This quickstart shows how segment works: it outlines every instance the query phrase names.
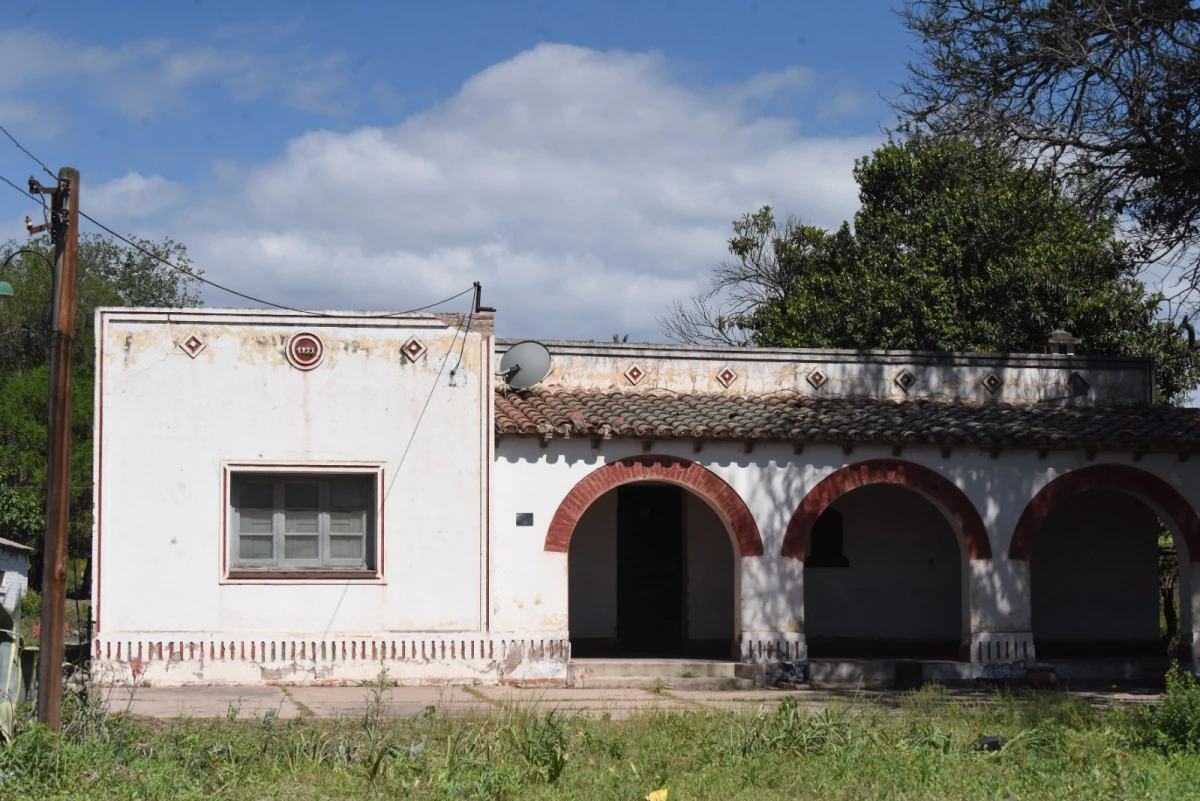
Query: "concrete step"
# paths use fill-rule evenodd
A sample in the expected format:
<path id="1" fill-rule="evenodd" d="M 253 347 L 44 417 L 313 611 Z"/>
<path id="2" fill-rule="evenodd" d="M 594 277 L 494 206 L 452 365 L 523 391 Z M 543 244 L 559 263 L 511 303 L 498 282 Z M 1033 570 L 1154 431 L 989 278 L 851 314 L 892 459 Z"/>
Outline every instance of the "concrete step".
<path id="1" fill-rule="evenodd" d="M 813 688 L 848 689 L 859 687 L 866 689 L 894 689 L 897 685 L 897 660 L 847 659 L 810 659 L 808 663 L 808 678 Z M 954 686 L 968 683 L 972 677 L 970 663 L 960 662 L 912 660 L 898 660 L 908 668 L 908 678 Z"/>
<path id="2" fill-rule="evenodd" d="M 568 686 L 587 689 L 646 688 L 661 686 L 679 689 L 712 690 L 761 688 L 765 686 L 765 668 L 761 665 L 705 660 L 673 659 L 577 659 L 568 664 Z"/>
<path id="3" fill-rule="evenodd" d="M 594 677 L 588 676 L 577 682 L 575 688 L 580 689 L 596 690 L 607 689 L 680 690 L 715 691 L 740 690 L 753 690 L 757 685 L 753 679 L 732 677 L 698 677 L 694 678 L 641 676 L 625 676 L 621 677 L 609 676 Z"/>
<path id="4" fill-rule="evenodd" d="M 738 663 L 701 660 L 669 659 L 573 659 L 571 664 L 585 671 L 588 678 L 609 677 L 616 678 L 636 676 L 669 678 L 736 677 Z"/>

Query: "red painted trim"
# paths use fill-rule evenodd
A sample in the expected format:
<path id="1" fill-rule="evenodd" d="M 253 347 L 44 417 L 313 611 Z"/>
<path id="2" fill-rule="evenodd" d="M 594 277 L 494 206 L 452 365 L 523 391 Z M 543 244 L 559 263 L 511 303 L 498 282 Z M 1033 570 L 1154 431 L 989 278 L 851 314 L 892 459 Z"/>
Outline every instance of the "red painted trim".
<path id="1" fill-rule="evenodd" d="M 1033 540 L 1046 520 L 1058 505 L 1078 494 L 1093 489 L 1108 489 L 1125 493 L 1151 505 L 1159 513 L 1169 518 L 1186 545 L 1189 557 L 1195 561 L 1200 555 L 1200 517 L 1184 497 L 1167 482 L 1151 473 L 1128 465 L 1100 464 L 1073 470 L 1051 481 L 1032 498 L 1025 508 L 1015 527 L 1009 550 L 1009 559 L 1027 562 L 1031 561 Z"/>
<path id="2" fill-rule="evenodd" d="M 280 570 L 261 569 L 257 570 L 232 570 L 228 576 L 231 580 L 242 581 L 300 582 L 307 583 L 330 581 L 348 583 L 378 583 L 381 579 L 372 571 L 365 571 L 345 569 L 317 570 Z"/>
<path id="3" fill-rule="evenodd" d="M 914 463 L 892 459 L 877 459 L 846 466 L 829 475 L 810 490 L 795 511 L 787 527 L 781 554 L 803 561 L 812 527 L 823 512 L 835 501 L 848 492 L 868 485 L 883 484 L 902 486 L 912 490 L 934 503 L 963 534 L 970 559 L 991 559 L 991 552 L 986 527 L 973 503 L 954 483 L 934 470 Z"/>
<path id="4" fill-rule="evenodd" d="M 386 540 L 385 511 L 386 504 L 385 491 L 386 484 L 385 473 L 385 468 L 380 467 L 377 478 L 376 493 L 378 516 L 378 522 L 376 535 L 377 541 L 377 564 L 376 573 L 380 580 L 385 579 L 385 544 Z"/>
<path id="5" fill-rule="evenodd" d="M 491 518 L 490 502 L 491 492 L 491 473 L 490 468 L 495 456 L 493 444 L 494 418 L 494 392 L 487 391 L 488 379 L 491 375 L 494 347 L 492 334 L 481 337 L 481 375 L 480 392 L 482 404 L 483 424 L 482 428 L 484 461 L 484 519 L 485 553 L 484 562 L 485 598 L 484 631 L 490 631 L 490 610 L 491 606 L 490 583 L 490 540 Z"/>
<path id="6" fill-rule="evenodd" d="M 229 524 L 231 513 L 229 491 L 232 470 L 225 466 L 222 470 L 222 484 L 221 495 L 222 499 L 221 520 L 221 531 L 222 535 L 221 544 L 221 572 L 228 575 L 229 571 L 228 566 Z"/>
<path id="7" fill-rule="evenodd" d="M 95 523 L 95 563 L 93 567 L 93 605 L 95 621 L 94 637 L 101 633 L 100 619 L 101 615 L 101 576 L 100 572 L 102 548 L 101 549 L 102 513 L 103 439 L 103 422 L 104 396 L 103 392 L 104 370 L 104 343 L 107 317 L 106 313 L 101 313 L 99 342 L 97 343 L 98 353 L 97 381 L 96 438 L 96 473 L 94 485 Z"/>
<path id="8" fill-rule="evenodd" d="M 383 462 L 354 462 L 324 463 L 296 461 L 297 462 L 224 462 L 225 467 L 232 470 L 247 472 L 305 473 L 318 469 L 329 470 L 335 472 L 357 473 L 363 475 L 379 472 L 382 468 Z"/>
<path id="9" fill-rule="evenodd" d="M 377 511 L 375 528 L 377 563 L 373 570 L 364 571 L 360 581 L 384 582 L 386 578 L 385 569 L 385 527 L 384 510 L 386 502 L 385 467 L 380 463 L 349 463 L 337 464 L 309 463 L 227 462 L 222 465 L 221 557 L 220 583 L 239 583 L 252 577 L 261 580 L 265 571 L 241 570 L 230 566 L 229 551 L 231 513 L 229 491 L 233 473 L 260 473 L 278 475 L 351 475 L 370 476 L 376 478 L 376 499 Z M 299 583 L 305 583 L 310 577 L 301 571 L 289 571 L 279 576 L 271 575 L 271 579 L 294 580 Z"/>
<path id="10" fill-rule="evenodd" d="M 758 528 L 750 511 L 738 494 L 721 478 L 703 466 L 684 458 L 667 455 L 643 455 L 623 458 L 597 469 L 577 483 L 560 504 L 550 524 L 544 547 L 546 551 L 566 553 L 576 524 L 589 506 L 605 493 L 621 485 L 642 481 L 661 481 L 686 488 L 702 498 L 716 511 L 737 541 L 741 556 L 760 556 L 764 552 Z"/>

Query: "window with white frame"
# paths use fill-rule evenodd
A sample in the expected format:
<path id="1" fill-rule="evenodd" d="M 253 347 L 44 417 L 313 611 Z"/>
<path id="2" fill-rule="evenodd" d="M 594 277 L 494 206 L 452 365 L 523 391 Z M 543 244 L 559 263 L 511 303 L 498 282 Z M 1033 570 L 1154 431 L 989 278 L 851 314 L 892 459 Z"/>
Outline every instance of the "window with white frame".
<path id="1" fill-rule="evenodd" d="M 234 570 L 350 570 L 369 571 L 375 568 L 374 537 L 375 475 L 270 474 L 246 472 L 231 474 L 231 517 L 230 568 Z"/>

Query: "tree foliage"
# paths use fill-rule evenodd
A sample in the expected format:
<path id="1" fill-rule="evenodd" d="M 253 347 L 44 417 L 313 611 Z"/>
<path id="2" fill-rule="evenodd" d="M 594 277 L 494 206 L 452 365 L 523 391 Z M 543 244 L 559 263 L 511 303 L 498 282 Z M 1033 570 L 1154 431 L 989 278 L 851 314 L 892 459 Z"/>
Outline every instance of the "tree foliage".
<path id="1" fill-rule="evenodd" d="M 900 14 L 907 27 L 920 38 L 918 58 L 909 64 L 910 76 L 896 105 L 909 119 L 938 135 L 960 137 L 1007 148 L 1010 153 L 1051 164 L 1059 179 L 1092 211 L 1115 214 L 1132 224 L 1128 234 L 1139 260 L 1163 259 L 1185 267 L 1177 297 L 1195 301 L 1200 240 L 1200 38 L 1200 5 L 1192 0 L 918 0 L 907 2 Z"/>
<path id="2" fill-rule="evenodd" d="M 910 133 L 906 140 L 895 139 L 856 163 L 854 174 L 860 188 L 861 207 L 852 221 L 831 232 L 790 219 L 780 223 L 768 206 L 735 222 L 729 249 L 733 258 L 717 267 L 710 293 L 675 307 L 663 324 L 667 335 L 681 341 L 770 346 L 1014 352 L 1040 352 L 1052 330 L 1063 327 L 1082 338 L 1081 352 L 1102 355 L 1143 355 L 1156 359 L 1161 398 L 1177 401 L 1200 382 L 1196 359 L 1170 323 L 1158 317 L 1162 296 L 1146 291 L 1111 218 L 1093 217 L 1060 192 L 1049 168 L 1028 169 L 997 149 Z"/>
<path id="3" fill-rule="evenodd" d="M 44 526 L 45 485 L 47 472 L 49 365 L 51 330 L 52 272 L 46 261 L 28 253 L 15 255 L 0 278 L 11 283 L 15 293 L 0 309 L 0 536 L 39 548 L 32 563 L 36 575 Z M 73 351 L 72 424 L 72 481 L 69 550 L 73 556 L 88 557 L 91 526 L 93 383 L 95 352 L 94 312 L 103 306 L 165 306 L 186 307 L 199 305 L 197 273 L 191 272 L 185 246 L 167 239 L 160 243 L 133 239 L 144 249 L 185 269 L 185 273 L 176 272 L 149 255 L 100 235 L 83 235 L 79 241 L 77 310 Z M 53 263 L 53 247 L 45 236 L 25 245 L 12 241 L 0 244 L 0 263 L 20 249 L 35 250 Z"/>

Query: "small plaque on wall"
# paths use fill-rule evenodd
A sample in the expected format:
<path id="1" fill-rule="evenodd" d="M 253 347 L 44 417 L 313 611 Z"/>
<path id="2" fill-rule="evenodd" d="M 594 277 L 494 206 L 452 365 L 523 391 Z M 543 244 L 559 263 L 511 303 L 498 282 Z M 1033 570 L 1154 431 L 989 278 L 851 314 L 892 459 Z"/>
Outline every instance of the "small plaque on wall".
<path id="1" fill-rule="evenodd" d="M 516 526 L 533 526 L 533 513 L 516 513 Z"/>

